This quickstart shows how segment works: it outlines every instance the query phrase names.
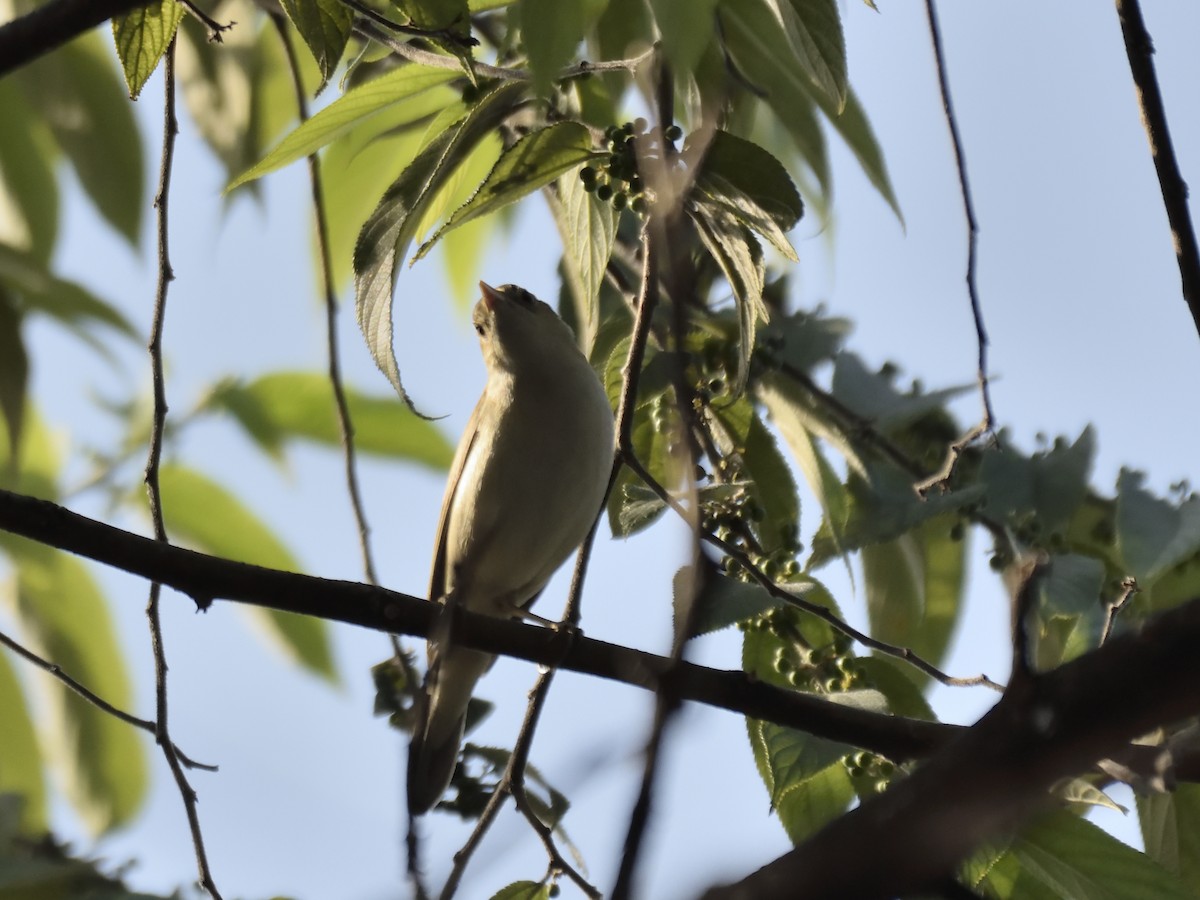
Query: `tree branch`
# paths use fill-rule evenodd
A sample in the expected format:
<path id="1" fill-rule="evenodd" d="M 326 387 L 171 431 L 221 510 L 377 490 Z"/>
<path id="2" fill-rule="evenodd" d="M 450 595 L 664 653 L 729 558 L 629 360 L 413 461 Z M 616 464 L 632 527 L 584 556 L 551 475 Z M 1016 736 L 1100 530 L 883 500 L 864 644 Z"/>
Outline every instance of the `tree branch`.
<path id="1" fill-rule="evenodd" d="M 193 598 L 203 610 L 218 598 L 313 616 L 382 631 L 427 637 L 441 612 L 437 603 L 370 585 L 285 572 L 228 560 L 161 543 L 88 518 L 49 502 L 0 489 L 0 529 L 163 583 Z M 808 694 L 784 690 L 752 680 L 744 672 L 709 668 L 683 661 L 670 676 L 679 698 L 782 724 L 879 753 L 895 761 L 923 758 L 940 748 L 960 730 L 958 726 L 883 715 L 833 703 Z M 673 666 L 669 658 L 538 626 L 458 610 L 453 621 L 455 640 L 467 647 L 596 676 L 653 691 Z"/>
<path id="2" fill-rule="evenodd" d="M 1147 621 L 1139 631 L 1111 639 L 1105 646 L 1051 672 L 1015 680 L 997 706 L 908 778 L 895 782 L 888 791 L 835 820 L 808 841 L 735 885 L 709 890 L 705 900 L 800 898 L 872 900 L 913 894 L 952 875 L 960 861 L 986 840 L 1000 838 L 1051 802 L 1050 788 L 1060 780 L 1086 770 L 1098 760 L 1116 754 L 1136 736 L 1200 712 L 1200 668 L 1195 661 L 1195 648 L 1200 640 L 1200 598 Z"/>
<path id="3" fill-rule="evenodd" d="M 0 26 L 0 78 L 112 18 L 148 4 L 149 0 L 51 0 L 27 14 Z"/>
<path id="4" fill-rule="evenodd" d="M 1182 176 L 1169 131 L 1164 105 L 1153 62 L 1154 46 L 1145 25 L 1138 0 L 1117 0 L 1116 6 L 1129 64 L 1169 223 L 1181 278 L 1183 296 L 1189 307 L 1195 326 L 1200 334 L 1200 254 L 1188 204 L 1188 188 Z"/>

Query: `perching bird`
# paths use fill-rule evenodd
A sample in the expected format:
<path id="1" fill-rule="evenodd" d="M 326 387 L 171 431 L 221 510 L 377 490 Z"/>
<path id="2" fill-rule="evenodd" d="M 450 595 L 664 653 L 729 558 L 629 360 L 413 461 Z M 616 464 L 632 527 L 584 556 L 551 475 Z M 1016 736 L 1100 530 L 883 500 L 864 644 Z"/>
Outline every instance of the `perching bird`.
<path id="1" fill-rule="evenodd" d="M 431 601 L 445 599 L 469 611 L 504 617 L 520 617 L 571 552 L 581 543 L 599 511 L 611 469 L 613 449 L 613 415 L 604 389 L 564 321 L 547 305 L 519 286 L 491 287 L 481 282 L 482 297 L 472 312 L 487 370 L 487 382 L 457 449 L 442 505 L 429 592 Z M 495 656 L 458 646 L 442 647 L 431 639 L 425 691 L 409 751 L 407 782 L 410 813 L 420 815 L 434 806 L 449 785 L 459 753 L 467 707 L 477 680 L 491 667 Z"/>

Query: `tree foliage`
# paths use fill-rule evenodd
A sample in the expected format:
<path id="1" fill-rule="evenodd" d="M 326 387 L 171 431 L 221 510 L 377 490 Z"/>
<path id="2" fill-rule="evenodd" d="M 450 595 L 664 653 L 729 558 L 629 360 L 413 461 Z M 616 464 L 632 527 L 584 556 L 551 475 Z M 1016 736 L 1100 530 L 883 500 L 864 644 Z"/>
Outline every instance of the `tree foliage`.
<path id="1" fill-rule="evenodd" d="M 307 157 L 321 162 L 317 196 L 327 252 L 315 252 L 319 279 L 352 291 L 361 338 L 397 396 L 340 385 L 319 371 L 231 372 L 187 416 L 167 418 L 168 438 L 208 417 L 234 424 L 264 457 L 280 465 L 295 442 L 444 468 L 451 448 L 408 398 L 394 346 L 394 306 L 407 269 L 441 246 L 458 285 L 469 283 L 488 235 L 509 226 L 514 205 L 546 202 L 562 240 L 560 308 L 604 382 L 620 420 L 619 471 L 604 511 L 612 535 L 635 538 L 663 516 L 683 516 L 696 538 L 695 560 L 674 578 L 675 658 L 691 636 L 734 627 L 741 632 L 744 670 L 755 682 L 807 695 L 875 721 L 937 720 L 927 697 L 932 684 L 956 681 L 942 670 L 963 611 L 969 542 L 992 541 L 992 567 L 1012 594 L 1014 667 L 1006 703 L 1046 674 L 1060 672 L 1200 594 L 1200 512 L 1187 486 L 1160 498 L 1131 470 L 1109 488 L 1090 478 L 1099 436 L 1090 428 L 1025 452 L 997 424 L 957 422 L 947 405 L 979 385 L 926 389 L 855 355 L 848 320 L 794 306 L 793 276 L 801 263 L 787 234 L 806 216 L 826 217 L 833 205 L 827 134 L 845 143 L 880 196 L 900 215 L 882 152 L 851 86 L 838 4 L 832 0 L 318 0 L 286 0 L 268 13 L 246 0 L 221 0 L 200 22 L 169 0 L 135 7 L 112 21 L 112 45 L 91 32 L 0 80 L 0 198 L 7 213 L 0 236 L 0 487 L 55 502 L 65 499 L 64 465 L 29 383 L 29 325 L 44 317 L 103 356 L 139 334 L 119 305 L 54 272 L 62 179 L 69 166 L 100 217 L 135 247 L 143 234 L 145 160 L 129 104 L 170 54 L 189 116 L 227 172 L 227 194 L 255 191 L 260 180 Z M 1072 762 L 1050 791 L 1020 799 L 1020 810 L 962 810 L 995 826 L 933 881 L 895 882 L 905 892 L 954 880 L 986 897 L 1190 897 L 1200 892 L 1195 831 L 1200 802 L 1190 778 L 1195 723 L 1177 716 Z M 0 655 L 1 793 L 0 846 L 0 892 L 35 884 L 47 896 L 69 896 L 79 878 L 103 881 L 112 896 L 129 896 L 117 882 L 52 852 L 13 851 L 49 828 L 49 771 L 56 766 L 73 809 L 98 834 L 130 822 L 147 799 L 147 745 L 129 725 L 65 690 L 37 704 L 16 674 L 17 655 Z M 789 839 L 802 849 L 857 803 L 864 810 L 922 768 L 924 753 L 887 758 L 851 723 L 838 735 L 763 718 L 744 721 L 766 799 Z M 128 708 L 132 682 L 114 638 L 110 609 L 89 565 L 17 533 L 0 532 L 11 576 L 5 594 L 22 641 L 116 708 Z M 158 472 L 170 538 L 217 557 L 290 571 L 301 568 L 268 519 L 192 460 L 170 457 Z M 497 790 L 513 790 L 551 844 L 568 845 L 569 801 L 527 764 L 528 743 L 511 750 L 469 745 L 442 810 L 479 820 Z M 110 406 L 124 433 L 114 445 L 90 448 L 89 486 L 128 512 L 144 508 L 138 466 L 158 427 L 145 398 L 134 395 Z M 336 682 L 325 621 L 252 606 L 251 615 L 303 670 Z M 1116 781 L 1135 785 L 1146 852 L 1135 852 L 1080 817 Z M 403 653 L 375 669 L 380 708 L 404 729 L 418 672 Z M 822 573 L 849 566 L 861 580 L 868 624 L 853 629 Z M 546 878 L 497 887 L 496 897 L 542 897 L 565 875 L 590 888 L 573 866 L 554 856 Z M 292 82 L 321 106 L 311 117 L 298 113 Z M 660 709 L 675 701 L 664 678 Z"/>

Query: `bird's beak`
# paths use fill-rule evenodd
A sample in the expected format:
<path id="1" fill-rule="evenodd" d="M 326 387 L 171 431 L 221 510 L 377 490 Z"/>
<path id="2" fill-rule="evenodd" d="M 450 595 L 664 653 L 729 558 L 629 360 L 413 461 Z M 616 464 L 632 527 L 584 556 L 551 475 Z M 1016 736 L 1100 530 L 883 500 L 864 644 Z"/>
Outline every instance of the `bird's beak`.
<path id="1" fill-rule="evenodd" d="M 494 312 L 496 304 L 501 300 L 501 294 L 494 288 L 482 281 L 478 282 L 482 293 L 481 298 L 490 312 Z"/>

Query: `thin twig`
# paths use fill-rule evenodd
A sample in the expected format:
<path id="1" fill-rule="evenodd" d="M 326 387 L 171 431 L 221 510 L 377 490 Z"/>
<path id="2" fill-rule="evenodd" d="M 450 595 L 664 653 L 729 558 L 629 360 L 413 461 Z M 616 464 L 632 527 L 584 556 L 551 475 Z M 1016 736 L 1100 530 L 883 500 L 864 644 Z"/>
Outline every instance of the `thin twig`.
<path id="1" fill-rule="evenodd" d="M 456 32 L 451 28 L 427 28 L 404 23 L 394 22 L 358 0 L 341 0 L 342 4 L 358 15 L 392 32 L 413 37 L 423 38 L 456 46 L 465 50 L 478 45 L 479 41 L 467 33 Z M 456 63 L 456 68 L 461 67 L 461 63 Z"/>
<path id="2" fill-rule="evenodd" d="M 1195 326 L 1200 334 L 1200 253 L 1188 203 L 1189 189 L 1182 176 L 1171 137 L 1153 60 L 1154 45 L 1146 28 L 1138 0 L 1117 0 L 1116 5 L 1128 60 L 1169 224 L 1181 278 L 1183 296 L 1191 312 Z"/>
<path id="3" fill-rule="evenodd" d="M 151 363 L 154 400 L 153 424 L 144 479 L 147 489 L 155 540 L 164 544 L 168 542 L 164 519 L 159 481 L 159 472 L 167 410 L 162 352 L 162 341 L 168 286 L 174 277 L 169 254 L 168 204 L 175 140 L 178 130 L 175 108 L 175 60 L 176 38 L 172 38 L 164 58 L 164 106 L 163 145 L 158 188 L 154 203 L 157 215 L 158 276 L 150 341 L 148 347 Z M 214 900 L 222 900 L 209 867 L 196 805 L 196 796 L 187 779 L 174 745 L 169 736 L 167 679 L 168 667 L 165 654 L 159 609 L 162 582 L 152 581 L 146 611 L 148 620 L 155 667 L 156 721 L 156 738 L 174 778 L 184 805 L 196 858 L 200 884 Z"/>
<path id="4" fill-rule="evenodd" d="M 387 30 L 396 23 L 383 26 L 365 18 L 355 21 L 354 30 L 362 36 L 380 43 L 406 59 L 429 67 L 460 70 L 464 66 L 459 59 L 420 48 L 398 38 Z M 652 47 L 637 56 L 625 59 L 594 62 L 585 61 L 566 67 L 555 75 L 558 80 L 577 78 L 599 72 L 624 71 L 633 72 L 654 52 Z M 477 77 L 507 81 L 532 81 L 532 75 L 528 70 L 503 67 L 472 61 L 471 66 L 473 72 Z"/>
<path id="5" fill-rule="evenodd" d="M 47 660 L 25 647 L 3 632 L 0 632 L 0 643 L 31 663 L 50 674 L 83 699 L 109 715 L 151 734 L 157 734 L 156 722 L 139 718 L 116 707 L 97 695 L 75 679 L 58 665 Z M 213 772 L 218 771 L 218 766 L 200 763 L 189 758 L 177 745 L 175 751 L 182 764 L 190 768 Z"/>
<path id="6" fill-rule="evenodd" d="M 1097 646 L 1102 646 L 1110 637 L 1117 617 L 1126 605 L 1140 589 L 1135 578 L 1127 577 L 1121 582 L 1122 593 L 1114 600 L 1107 605 L 1105 622 Z"/>
<path id="7" fill-rule="evenodd" d="M 178 0 L 188 13 L 204 25 L 208 32 L 207 39 L 210 43 L 223 43 L 222 33 L 230 30 L 238 23 L 232 20 L 227 24 L 221 24 L 206 13 L 191 0 Z"/>
<path id="8" fill-rule="evenodd" d="M 976 280 L 978 225 L 966 170 L 965 154 L 951 98 L 946 65 L 934 0 L 926 0 L 926 9 L 943 107 L 953 146 L 965 216 L 968 228 L 968 252 L 966 281 L 977 341 L 977 376 L 983 409 L 982 420 L 950 446 L 946 461 L 941 471 L 916 487 L 922 495 L 947 481 L 952 475 L 963 450 L 980 438 L 992 432 L 995 420 L 990 394 L 987 352 L 989 341 L 985 328 Z"/>
<path id="9" fill-rule="evenodd" d="M 332 387 L 339 430 L 344 453 L 344 471 L 348 493 L 358 533 L 365 580 L 372 585 L 378 583 L 370 545 L 370 529 L 366 516 L 357 474 L 355 434 L 342 377 L 338 341 L 336 290 L 333 281 L 331 253 L 329 244 L 327 214 L 323 195 L 320 157 L 315 153 L 308 156 L 309 177 L 317 238 L 318 257 L 326 316 L 326 337 L 329 379 Z M 300 121 L 307 121 L 309 117 L 308 104 L 294 45 L 283 16 L 272 15 L 289 63 Z"/>

